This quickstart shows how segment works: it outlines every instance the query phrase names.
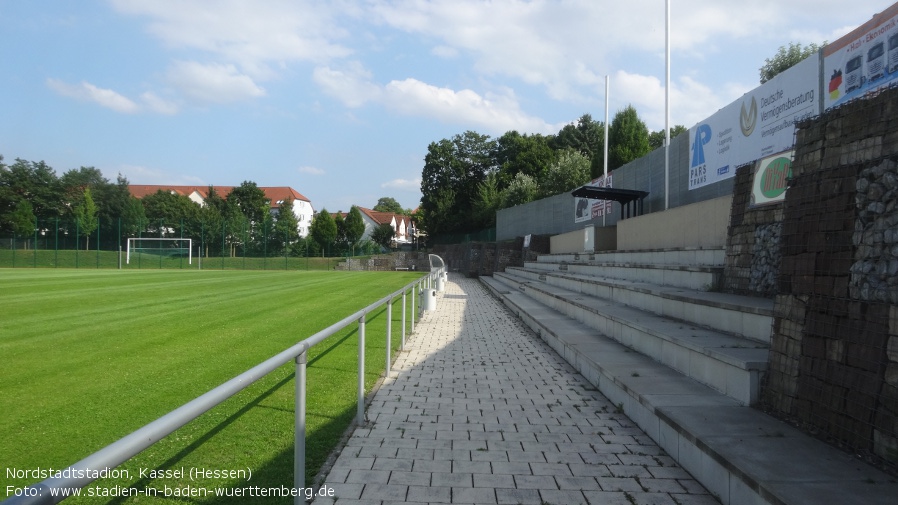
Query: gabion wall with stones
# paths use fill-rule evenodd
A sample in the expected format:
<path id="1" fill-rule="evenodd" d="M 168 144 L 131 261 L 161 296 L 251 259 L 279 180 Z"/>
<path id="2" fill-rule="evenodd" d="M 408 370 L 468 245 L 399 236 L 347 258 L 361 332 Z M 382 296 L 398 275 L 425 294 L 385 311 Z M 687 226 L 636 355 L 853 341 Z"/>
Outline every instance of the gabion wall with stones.
<path id="1" fill-rule="evenodd" d="M 764 297 L 773 297 L 776 293 L 780 259 L 780 240 L 783 206 L 781 202 L 751 207 L 751 197 L 755 164 L 750 164 L 738 168 L 736 173 L 730 223 L 728 230 L 725 264 L 722 287 L 725 292 Z"/>
<path id="2" fill-rule="evenodd" d="M 769 367 L 762 398 L 768 408 L 836 444 L 877 461 L 894 471 L 898 468 L 898 300 L 894 295 L 898 289 L 898 217 L 896 213 L 898 190 L 898 119 L 898 90 L 893 88 L 876 96 L 851 103 L 798 125 L 793 175 L 784 203 L 780 247 L 781 257 Z"/>

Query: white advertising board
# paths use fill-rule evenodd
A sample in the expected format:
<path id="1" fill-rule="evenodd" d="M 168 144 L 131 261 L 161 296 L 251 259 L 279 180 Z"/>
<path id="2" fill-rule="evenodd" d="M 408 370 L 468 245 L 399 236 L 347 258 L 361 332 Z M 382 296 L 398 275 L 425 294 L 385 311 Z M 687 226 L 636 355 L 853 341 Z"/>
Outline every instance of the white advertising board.
<path id="1" fill-rule="evenodd" d="M 585 222 L 611 213 L 613 200 L 596 200 L 585 198 L 576 197 L 574 200 L 575 210 L 574 208 L 575 223 Z M 595 186 L 612 188 L 612 174 L 607 175 L 593 180 L 588 185 Z"/>
<path id="2" fill-rule="evenodd" d="M 811 56 L 725 107 L 703 122 L 690 129 L 689 180 L 688 186 L 690 190 L 711 184 L 735 176 L 735 168 L 770 155 L 791 149 L 794 141 L 795 122 L 820 114 L 819 74 L 820 68 L 819 57 Z"/>
<path id="3" fill-rule="evenodd" d="M 894 4 L 879 14 L 874 15 L 872 19 L 838 40 L 824 47 L 823 52 L 824 57 L 823 70 L 825 95 L 824 100 L 824 109 L 828 109 L 850 100 L 861 97 L 893 83 L 898 79 L 898 4 Z"/>

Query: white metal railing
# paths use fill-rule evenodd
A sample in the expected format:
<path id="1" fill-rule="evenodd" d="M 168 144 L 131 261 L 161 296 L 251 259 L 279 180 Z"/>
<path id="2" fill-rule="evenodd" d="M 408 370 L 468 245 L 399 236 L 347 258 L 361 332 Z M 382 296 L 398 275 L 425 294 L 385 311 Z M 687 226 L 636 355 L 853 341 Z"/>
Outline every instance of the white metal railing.
<path id="1" fill-rule="evenodd" d="M 415 315 L 415 294 L 418 289 L 431 289 L 437 277 L 444 272 L 442 258 L 431 256 L 431 272 L 418 280 L 350 315 L 200 396 L 59 472 L 61 476 L 48 478 L 19 490 L 17 494 L 3 501 L 0 505 L 38 505 L 58 503 L 69 497 L 60 495 L 70 489 L 82 488 L 94 481 L 97 470 L 113 469 L 276 369 L 292 360 L 295 364 L 295 410 L 294 489 L 305 488 L 306 388 L 307 352 L 314 346 L 353 322 L 358 321 L 358 401 L 356 423 L 361 426 L 365 420 L 364 359 L 365 337 L 365 322 L 367 314 L 386 303 L 386 374 L 391 370 L 391 324 L 393 300 L 402 294 L 402 333 L 401 350 L 405 347 L 406 327 L 406 296 L 411 289 L 411 307 L 410 334 L 414 333 Z M 293 502 L 298 505 L 306 498 L 299 492 Z M 58 490 L 55 496 L 51 489 Z"/>

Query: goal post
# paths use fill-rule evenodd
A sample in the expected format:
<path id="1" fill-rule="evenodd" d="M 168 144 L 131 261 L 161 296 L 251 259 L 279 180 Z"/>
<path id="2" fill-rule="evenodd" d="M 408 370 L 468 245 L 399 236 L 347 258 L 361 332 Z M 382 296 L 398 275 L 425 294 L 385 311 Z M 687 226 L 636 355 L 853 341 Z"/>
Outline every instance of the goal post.
<path id="1" fill-rule="evenodd" d="M 188 264 L 192 264 L 192 239 L 188 238 L 142 238 L 130 237 L 127 239 L 126 258 L 126 264 L 130 264 L 130 260 L 132 253 L 137 254 L 146 254 L 173 257 L 188 257 Z"/>

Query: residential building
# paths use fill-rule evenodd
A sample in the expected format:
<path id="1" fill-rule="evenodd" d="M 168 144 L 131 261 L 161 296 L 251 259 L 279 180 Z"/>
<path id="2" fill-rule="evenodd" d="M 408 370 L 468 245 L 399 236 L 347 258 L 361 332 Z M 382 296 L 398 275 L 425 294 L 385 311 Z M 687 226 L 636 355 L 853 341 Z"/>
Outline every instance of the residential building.
<path id="1" fill-rule="evenodd" d="M 406 244 L 413 243 L 414 239 L 415 225 L 409 216 L 394 213 L 377 211 L 361 207 L 356 207 L 360 210 L 365 226 L 365 230 L 362 236 L 361 240 L 370 240 L 371 235 L 376 228 L 382 224 L 388 224 L 394 229 L 394 241 L 397 247 Z M 342 211 L 333 214 L 335 217 L 338 213 L 345 219 L 348 213 Z"/>
<path id="2" fill-rule="evenodd" d="M 308 236 L 314 211 L 309 199 L 294 189 L 286 186 L 274 187 L 258 187 L 263 191 L 269 202 L 271 214 L 277 215 L 279 207 L 284 200 L 293 199 L 293 210 L 298 222 L 298 232 L 301 237 Z M 199 205 L 203 205 L 209 191 L 209 186 L 161 185 L 133 185 L 128 186 L 132 195 L 138 199 L 155 193 L 160 190 L 167 191 L 186 196 Z M 224 199 L 235 187 L 233 186 L 213 186 L 217 193 Z"/>

